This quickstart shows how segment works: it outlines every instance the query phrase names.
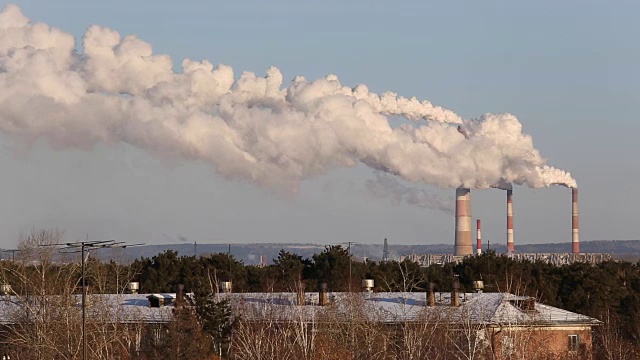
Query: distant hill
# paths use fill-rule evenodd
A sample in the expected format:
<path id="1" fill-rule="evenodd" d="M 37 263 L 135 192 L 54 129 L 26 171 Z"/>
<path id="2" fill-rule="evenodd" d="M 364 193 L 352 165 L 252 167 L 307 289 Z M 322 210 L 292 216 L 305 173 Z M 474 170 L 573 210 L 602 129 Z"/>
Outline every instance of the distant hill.
<path id="1" fill-rule="evenodd" d="M 131 261 L 140 257 L 150 257 L 167 250 L 177 251 L 179 255 L 191 256 L 195 254 L 202 255 L 213 253 L 226 253 L 229 249 L 229 244 L 208 244 L 178 243 L 180 244 L 151 245 L 129 248 L 125 250 L 103 250 L 96 252 L 96 255 L 105 260 L 114 259 L 125 262 Z M 310 258 L 313 254 L 321 252 L 325 247 L 324 245 L 296 243 L 266 243 L 262 244 L 231 244 L 231 254 L 237 259 L 246 264 L 259 264 L 261 255 L 268 264 L 276 257 L 281 249 L 298 254 L 305 258 Z M 640 240 L 599 240 L 581 242 L 581 251 L 585 253 L 610 253 L 617 259 L 623 259 L 633 261 L 640 259 Z M 451 253 L 453 249 L 452 244 L 418 245 L 400 245 L 389 243 L 389 254 L 391 259 L 399 259 L 400 255 L 417 254 L 444 254 Z M 572 248 L 569 242 L 564 243 L 538 244 L 530 244 L 516 245 L 516 251 L 520 253 L 560 253 L 567 252 Z M 383 248 L 382 244 L 357 244 L 352 246 L 352 252 L 356 257 L 361 258 L 365 256 L 372 260 L 381 260 Z M 501 253 L 506 253 L 506 246 L 490 244 L 491 249 Z"/>

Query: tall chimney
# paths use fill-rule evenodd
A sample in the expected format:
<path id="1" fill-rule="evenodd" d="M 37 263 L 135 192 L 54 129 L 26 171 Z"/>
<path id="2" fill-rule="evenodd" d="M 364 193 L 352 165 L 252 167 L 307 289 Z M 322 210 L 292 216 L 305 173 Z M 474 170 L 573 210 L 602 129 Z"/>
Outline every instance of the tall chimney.
<path id="1" fill-rule="evenodd" d="M 509 189 L 511 190 L 507 190 L 507 198 L 506 196 L 507 202 L 507 249 L 509 254 L 513 254 L 515 250 L 514 243 L 513 216 L 513 204 L 512 202 L 513 190 Z"/>
<path id="2" fill-rule="evenodd" d="M 471 216 L 471 202 L 470 189 L 461 187 L 456 189 L 456 204 L 455 225 L 456 229 L 455 236 L 455 246 L 454 255 L 459 256 L 473 255 Z"/>
<path id="3" fill-rule="evenodd" d="M 482 251 L 482 245 L 481 224 L 481 220 L 479 219 L 477 219 L 477 250 L 476 248 L 477 255 L 481 255 Z"/>
<path id="4" fill-rule="evenodd" d="M 579 229 L 578 206 L 578 188 L 572 188 L 572 254 L 580 254 L 579 233 Z"/>

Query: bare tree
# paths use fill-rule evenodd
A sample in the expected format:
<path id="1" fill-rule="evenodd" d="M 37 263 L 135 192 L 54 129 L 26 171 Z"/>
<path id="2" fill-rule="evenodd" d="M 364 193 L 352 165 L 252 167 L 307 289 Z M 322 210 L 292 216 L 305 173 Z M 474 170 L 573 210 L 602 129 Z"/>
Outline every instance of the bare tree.
<path id="1" fill-rule="evenodd" d="M 80 294 L 82 286 L 79 265 L 68 256 L 59 253 L 56 246 L 63 243 L 63 232 L 54 229 L 34 231 L 19 240 L 20 251 L 15 261 L 0 261 L 0 281 L 13 287 L 11 293 L 0 298 L 8 323 L 4 328 L 3 336 L 0 340 L 11 358 L 28 359 L 79 359 L 82 354 L 82 307 Z M 125 279 L 131 275 L 125 267 L 105 264 L 89 260 L 85 278 L 91 282 L 88 294 L 86 308 L 88 318 L 86 331 L 89 355 L 93 359 L 133 358 L 140 345 L 140 322 L 135 317 L 135 313 L 123 314 L 121 291 L 106 295 L 112 275 L 120 273 Z"/>
<path id="2" fill-rule="evenodd" d="M 430 307 L 422 307 L 413 318 L 409 319 L 405 318 L 398 321 L 402 324 L 401 331 L 401 341 L 397 350 L 397 356 L 398 360 L 414 360 L 429 359 L 436 360 L 445 359 L 444 343 L 446 343 L 445 328 L 442 312 L 436 311 Z"/>
<path id="3" fill-rule="evenodd" d="M 637 345 L 625 339 L 620 329 L 619 324 L 616 318 L 610 314 L 608 309 L 605 314 L 602 315 L 603 324 L 597 329 L 594 344 L 597 348 L 597 356 L 602 359 L 609 360 L 628 360 L 640 358 L 640 353 L 637 349 Z"/>

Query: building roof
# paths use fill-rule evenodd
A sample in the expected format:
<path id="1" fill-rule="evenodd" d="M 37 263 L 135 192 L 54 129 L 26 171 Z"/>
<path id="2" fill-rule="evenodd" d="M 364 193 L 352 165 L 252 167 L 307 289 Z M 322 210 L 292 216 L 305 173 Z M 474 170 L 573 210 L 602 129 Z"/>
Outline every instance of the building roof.
<path id="1" fill-rule="evenodd" d="M 149 306 L 148 296 L 153 295 L 159 295 L 163 298 L 175 298 L 175 294 L 93 294 L 87 296 L 87 316 L 97 318 L 106 322 L 131 323 L 166 323 L 171 319 L 173 306 L 170 306 L 153 308 Z M 28 313 L 33 314 L 37 314 L 37 310 L 29 312 L 25 310 L 32 306 L 34 310 L 37 308 L 34 305 L 38 303 L 37 301 L 28 301 L 24 298 L 17 296 L 0 296 L 0 324 L 11 324 L 16 322 L 16 320 Z M 68 306 L 81 310 L 81 297 L 78 295 L 71 299 L 74 302 Z M 51 301 L 50 306 L 55 306 L 57 301 L 60 301 L 60 297 L 51 296 L 47 299 Z"/>
<path id="2" fill-rule="evenodd" d="M 459 307 L 451 307 L 451 293 L 435 293 L 435 307 L 427 306 L 425 293 L 396 292 L 364 293 L 328 293 L 329 305 L 324 307 L 318 306 L 318 293 L 305 293 L 305 305 L 297 306 L 297 293 L 280 293 L 226 293 L 217 295 L 219 299 L 228 299 L 236 312 L 242 313 L 243 318 L 258 321 L 267 319 L 283 321 L 315 321 L 327 316 L 338 316 L 338 319 L 350 319 L 356 317 L 360 319 L 385 323 L 424 322 L 467 323 L 502 326 L 537 325 L 545 326 L 570 325 L 595 325 L 601 323 L 596 319 L 536 302 L 529 297 L 518 296 L 507 293 L 459 293 Z M 108 294 L 88 296 L 88 316 L 101 319 L 108 322 L 133 323 L 165 323 L 171 319 L 173 306 L 150 307 L 148 297 L 153 296 L 162 298 L 175 299 L 175 294 Z M 0 324 L 11 324 L 25 312 L 24 308 L 28 306 L 24 300 L 15 296 L 0 296 Z M 78 297 L 72 306 L 80 310 L 81 304 Z"/>
<path id="3" fill-rule="evenodd" d="M 387 323 L 431 321 L 435 322 L 458 323 L 467 322 L 486 325 L 595 325 L 600 323 L 597 319 L 539 303 L 530 297 L 518 296 L 507 293 L 459 293 L 459 307 L 451 307 L 451 293 L 435 293 L 435 307 L 427 306 L 426 293 L 406 292 L 386 292 L 384 293 L 327 293 L 331 304 L 327 307 L 318 306 L 318 293 L 305 293 L 305 306 L 296 306 L 297 298 L 296 293 L 242 293 L 220 294 L 219 297 L 229 299 L 235 307 L 242 311 L 244 316 L 250 315 L 256 319 L 274 316 L 284 319 L 314 319 L 329 311 L 348 316 L 358 316 L 367 320 Z"/>

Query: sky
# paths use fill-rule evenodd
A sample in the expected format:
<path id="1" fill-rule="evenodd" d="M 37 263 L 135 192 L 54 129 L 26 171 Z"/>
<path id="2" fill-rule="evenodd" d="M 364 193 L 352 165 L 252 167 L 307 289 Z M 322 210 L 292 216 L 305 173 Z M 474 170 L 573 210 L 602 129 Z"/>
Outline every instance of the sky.
<path id="1" fill-rule="evenodd" d="M 281 70 L 285 84 L 300 75 L 312 80 L 335 74 L 350 88 L 362 83 L 375 92 L 391 91 L 453 110 L 464 119 L 478 118 L 485 113 L 515 114 L 548 164 L 570 172 L 580 187 L 581 241 L 640 239 L 635 221 L 640 193 L 635 181 L 640 176 L 638 107 L 640 90 L 640 49 L 637 45 L 639 3 L 633 2 L 538 1 L 534 2 L 488 1 L 429 2 L 343 1 L 306 2 L 292 1 L 180 1 L 155 1 L 152 8 L 146 2 L 114 1 L 13 1 L 32 22 L 43 22 L 75 36 L 78 50 L 82 54 L 82 37 L 89 26 L 96 24 L 151 43 L 154 54 L 169 54 L 178 73 L 183 58 L 232 66 L 236 80 L 244 70 L 263 78 L 271 65 Z M 301 181 L 295 194 L 220 175 L 214 166 L 200 159 L 166 158 L 124 142 L 101 142 L 83 149 L 57 146 L 44 138 L 29 144 L 0 131 L 0 247 L 14 248 L 20 236 L 34 229 L 57 228 L 64 230 L 68 241 L 87 238 L 158 244 L 186 242 L 211 243 L 249 243 L 272 242 L 333 244 L 351 241 L 367 244 L 381 243 L 387 237 L 390 244 L 454 244 L 453 190 L 417 182 L 397 180 L 410 194 L 418 193 L 437 198 L 444 206 L 427 208 L 388 196 L 375 196 L 366 185 L 381 175 L 365 165 L 338 167 Z M 566 242 L 569 252 L 571 237 L 571 190 L 558 186 L 538 189 L 514 186 L 515 244 Z M 505 191 L 472 189 L 472 215 L 483 220 L 483 240 L 506 244 Z M 412 122 L 398 115 L 389 118 L 394 127 Z"/>

